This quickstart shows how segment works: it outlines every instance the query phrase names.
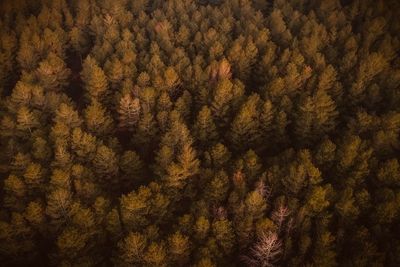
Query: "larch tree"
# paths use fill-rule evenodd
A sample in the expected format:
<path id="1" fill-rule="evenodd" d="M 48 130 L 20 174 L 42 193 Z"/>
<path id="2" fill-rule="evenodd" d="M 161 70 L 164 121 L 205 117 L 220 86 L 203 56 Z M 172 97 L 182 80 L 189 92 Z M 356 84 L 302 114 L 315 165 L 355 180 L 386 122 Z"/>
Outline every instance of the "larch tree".
<path id="1" fill-rule="evenodd" d="M 37 70 L 37 79 L 39 80 L 39 84 L 44 88 L 50 90 L 59 91 L 68 84 L 68 80 L 71 73 L 70 69 L 67 68 L 65 63 L 62 58 L 58 57 L 55 53 L 50 53 L 45 60 L 39 63 L 39 67 Z"/>
<path id="2" fill-rule="evenodd" d="M 336 110 L 335 104 L 331 97 L 323 91 L 317 91 L 316 94 L 311 97 L 306 97 L 301 103 L 298 108 L 298 112 L 296 117 L 295 126 L 295 132 L 299 139 L 306 143 L 311 142 L 320 138 L 325 134 L 329 134 L 329 132 L 333 130 L 336 124 L 336 118 L 338 114 Z"/>
<path id="3" fill-rule="evenodd" d="M 230 139 L 235 149 L 242 150 L 248 148 L 257 146 L 260 141 L 260 124 L 259 115 L 260 97 L 256 94 L 250 96 L 247 100 L 242 106 L 236 116 L 232 122 L 230 132 Z"/>
<path id="4" fill-rule="evenodd" d="M 96 61 L 89 57 L 85 59 L 83 65 L 83 69 L 81 73 L 82 79 L 85 85 L 86 93 L 88 98 L 99 101 L 104 100 L 107 94 L 109 85 L 108 84 L 107 78 L 103 70 L 98 65 Z"/>
<path id="5" fill-rule="evenodd" d="M 212 115 L 211 110 L 207 107 L 209 106 L 203 106 L 199 112 L 194 126 L 194 134 L 196 138 L 200 143 L 203 147 L 207 144 L 211 144 L 217 140 L 219 135 L 215 124 Z"/>
<path id="6" fill-rule="evenodd" d="M 125 94 L 121 99 L 119 103 L 119 107 L 118 111 L 119 115 L 119 127 L 126 129 L 132 130 L 133 128 L 137 123 L 139 119 L 140 113 L 140 102 L 138 98 L 134 98 L 129 94 Z"/>

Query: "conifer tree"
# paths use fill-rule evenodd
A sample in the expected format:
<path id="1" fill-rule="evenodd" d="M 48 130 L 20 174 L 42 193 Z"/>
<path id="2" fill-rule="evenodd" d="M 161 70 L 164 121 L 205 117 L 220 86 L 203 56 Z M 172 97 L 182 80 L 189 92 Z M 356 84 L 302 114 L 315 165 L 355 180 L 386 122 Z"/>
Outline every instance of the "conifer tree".
<path id="1" fill-rule="evenodd" d="M 295 131 L 299 139 L 306 143 L 321 137 L 322 135 L 330 132 L 334 128 L 336 124 L 335 120 L 337 113 L 335 105 L 331 98 L 326 93 L 322 91 L 318 91 L 313 97 L 308 97 L 303 100 L 299 107 L 299 108 L 295 123 Z"/>
<path id="2" fill-rule="evenodd" d="M 254 94 L 248 98 L 246 102 L 243 104 L 231 125 L 230 136 L 231 141 L 236 149 L 240 150 L 251 147 L 255 147 L 260 141 L 259 130 L 259 112 L 258 108 L 260 105 L 260 99 L 258 95 Z"/>
<path id="3" fill-rule="evenodd" d="M 199 161 L 197 157 L 195 149 L 192 146 L 193 142 L 188 129 L 182 122 L 179 116 L 176 112 L 171 115 L 171 122 L 170 128 L 163 137 L 160 144 L 160 149 L 157 154 L 156 159 L 157 164 L 156 169 L 157 174 L 166 181 L 167 185 L 176 188 L 183 188 L 186 183 L 188 178 L 192 177 L 198 173 L 199 169 Z M 176 115 L 177 118 L 172 117 L 172 115 Z"/>
<path id="4" fill-rule="evenodd" d="M 9 177 L 4 180 L 4 190 L 5 194 L 4 199 L 4 203 L 5 207 L 14 210 L 21 210 L 23 206 L 23 201 L 26 195 L 26 191 L 27 189 L 25 184 L 22 179 L 14 175 L 10 175 Z"/>
<path id="5" fill-rule="evenodd" d="M 41 86 L 46 89 L 51 90 L 59 91 L 60 89 L 68 84 L 68 80 L 71 72 L 66 66 L 65 62 L 59 57 L 55 53 L 50 53 L 45 60 L 39 63 L 39 67 L 37 70 L 37 77 Z"/>
<path id="6" fill-rule="evenodd" d="M 132 129 L 138 121 L 139 120 L 140 110 L 140 102 L 138 98 L 133 99 L 129 94 L 127 94 L 121 98 L 119 105 L 118 114 L 119 112 L 119 127 L 123 128 Z"/>
<path id="7" fill-rule="evenodd" d="M 83 65 L 83 69 L 81 73 L 83 82 L 84 82 L 87 95 L 89 99 L 100 101 L 106 97 L 108 89 L 108 82 L 106 76 L 104 72 L 97 64 L 97 62 L 90 57 L 85 59 Z"/>
<path id="8" fill-rule="evenodd" d="M 218 220 L 212 223 L 212 231 L 214 236 L 215 236 L 217 243 L 221 248 L 224 254 L 229 254 L 231 251 L 234 245 L 235 240 L 234 239 L 234 235 L 232 227 L 232 223 L 229 220 L 225 219 L 221 219 L 223 220 Z"/>
<path id="9" fill-rule="evenodd" d="M 104 106 L 95 100 L 86 108 L 84 115 L 85 121 L 87 129 L 92 133 L 97 136 L 104 136 L 111 132 L 113 128 L 113 121 L 111 117 L 108 113 Z"/>
<path id="10" fill-rule="evenodd" d="M 118 255 L 118 262 L 129 264 L 144 264 L 144 253 L 147 246 L 147 242 L 146 237 L 141 234 L 137 232 L 130 232 L 125 238 L 118 243 L 119 252 Z"/>
<path id="11" fill-rule="evenodd" d="M 112 88 L 116 88 L 120 84 L 124 77 L 124 67 L 122 63 L 119 59 L 115 57 L 111 61 L 107 61 L 105 64 L 105 68 L 108 80 L 109 80 Z"/>
<path id="12" fill-rule="evenodd" d="M 214 90 L 213 100 L 212 100 L 210 108 L 218 124 L 218 126 L 222 127 L 226 125 L 228 121 L 228 115 L 230 111 L 230 107 L 229 105 L 232 98 L 232 91 L 233 85 L 229 80 L 225 79 L 220 81 L 219 81 Z"/>
<path id="13" fill-rule="evenodd" d="M 77 111 L 74 110 L 70 105 L 63 103 L 62 103 L 56 111 L 54 121 L 57 122 L 55 123 L 60 122 L 64 124 L 68 127 L 72 129 L 80 126 L 82 122 Z"/>
<path id="14" fill-rule="evenodd" d="M 196 138 L 203 146 L 206 144 L 211 144 L 217 140 L 218 140 L 218 132 L 214 123 L 211 111 L 207 106 L 203 106 L 201 110 L 199 111 L 194 127 L 194 134 Z"/>
<path id="15" fill-rule="evenodd" d="M 171 262 L 176 264 L 179 266 L 183 266 L 188 262 L 190 253 L 190 246 L 189 239 L 188 237 L 183 235 L 179 232 L 175 232 L 169 239 L 169 244 L 168 249 L 171 260 Z"/>
<path id="16" fill-rule="evenodd" d="M 113 176 L 117 174 L 118 170 L 117 158 L 115 152 L 111 149 L 106 146 L 102 145 L 97 148 L 95 156 L 93 162 L 93 164 L 95 168 L 95 172 L 99 175 L 106 178 L 110 178 L 110 176 Z"/>
<path id="17" fill-rule="evenodd" d="M 96 150 L 96 138 L 93 136 L 89 134 L 84 132 L 79 128 L 75 128 L 72 132 L 71 141 L 71 148 L 74 152 L 81 160 L 86 161 L 90 161 L 93 157 Z"/>
<path id="18" fill-rule="evenodd" d="M 33 130 L 40 125 L 38 116 L 33 112 L 28 109 L 28 108 L 24 106 L 20 108 L 19 107 L 17 114 L 17 123 L 16 128 L 21 131 L 23 132 L 27 132 L 32 133 Z"/>
<path id="19" fill-rule="evenodd" d="M 0 181 L 0 261 L 2 266 L 194 266 L 400 266 L 399 220 L 400 216 L 400 167 L 398 154 L 400 149 L 400 74 L 398 54 L 400 47 L 399 1 L 319 1 L 203 0 L 199 1 L 95 0 L 0 1 Z"/>

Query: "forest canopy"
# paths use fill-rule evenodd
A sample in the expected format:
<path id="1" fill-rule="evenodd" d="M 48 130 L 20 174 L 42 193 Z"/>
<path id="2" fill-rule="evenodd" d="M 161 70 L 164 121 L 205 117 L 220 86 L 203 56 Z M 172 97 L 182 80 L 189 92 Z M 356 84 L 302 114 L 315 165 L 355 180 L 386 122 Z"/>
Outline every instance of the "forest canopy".
<path id="1" fill-rule="evenodd" d="M 0 261 L 2 266 L 181 266 L 205 267 L 230 266 L 389 267 L 400 266 L 400 4 L 397 0 L 14 0 L 3 0 L 0 4 Z"/>

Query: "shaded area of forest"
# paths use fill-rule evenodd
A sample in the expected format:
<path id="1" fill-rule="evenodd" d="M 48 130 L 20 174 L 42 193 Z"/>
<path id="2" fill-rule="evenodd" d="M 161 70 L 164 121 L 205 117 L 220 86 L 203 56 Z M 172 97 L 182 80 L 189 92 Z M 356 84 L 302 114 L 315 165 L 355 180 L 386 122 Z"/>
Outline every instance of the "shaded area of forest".
<path id="1" fill-rule="evenodd" d="M 224 266 L 400 266 L 400 56 L 400 5 L 398 1 L 304 0 L 212 0 L 134 0 L 4 0 L 0 5 L 0 262 L 6 266 L 188 266 L 201 267 Z"/>

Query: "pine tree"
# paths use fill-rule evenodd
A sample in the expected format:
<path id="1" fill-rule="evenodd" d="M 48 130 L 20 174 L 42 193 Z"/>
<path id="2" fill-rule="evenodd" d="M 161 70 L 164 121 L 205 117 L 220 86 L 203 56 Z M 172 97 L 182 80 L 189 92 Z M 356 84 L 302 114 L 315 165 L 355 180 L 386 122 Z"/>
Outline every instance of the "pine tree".
<path id="1" fill-rule="evenodd" d="M 248 150 L 245 154 L 243 158 L 243 162 L 244 172 L 249 181 L 250 182 L 255 181 L 259 176 L 261 174 L 262 166 L 260 157 L 252 150 Z"/>
<path id="2" fill-rule="evenodd" d="M 145 236 L 137 232 L 130 232 L 125 238 L 118 243 L 118 249 L 119 247 L 118 256 L 118 261 L 127 264 L 144 264 L 144 253 L 147 246 L 147 241 Z"/>
<path id="3" fill-rule="evenodd" d="M 78 157 L 80 159 L 83 161 L 89 161 L 94 158 L 94 154 L 96 150 L 96 138 L 93 136 L 89 134 L 84 132 L 79 128 L 75 128 L 72 132 L 71 141 L 71 148 Z"/>
<path id="4" fill-rule="evenodd" d="M 39 54 L 35 49 L 33 45 L 27 40 L 22 40 L 17 55 L 17 62 L 18 62 L 21 69 L 30 71 L 34 70 L 37 66 L 40 58 Z"/>
<path id="5" fill-rule="evenodd" d="M 29 131 L 31 134 L 33 129 L 39 127 L 39 120 L 37 115 L 33 112 L 29 110 L 30 109 L 22 105 L 22 107 L 18 109 L 17 116 L 17 123 L 16 128 L 21 131 L 24 132 Z"/>
<path id="6" fill-rule="evenodd" d="M 44 174 L 41 165 L 36 163 L 32 163 L 27 166 L 27 167 L 23 176 L 24 177 L 24 181 L 27 186 L 28 190 L 30 191 L 29 193 L 33 195 L 33 194 L 38 193 L 38 189 L 42 189 L 43 183 Z"/>
<path id="7" fill-rule="evenodd" d="M 318 138 L 319 138 L 333 130 L 336 124 L 335 120 L 338 113 L 337 113 L 335 104 L 328 94 L 322 91 L 318 91 L 314 96 L 305 98 L 302 102 L 299 107 L 298 113 L 296 115 L 295 128 L 295 132 L 299 140 L 307 144 Z"/>
<path id="8" fill-rule="evenodd" d="M 172 236 L 169 237 L 169 243 L 168 250 L 170 259 L 173 264 L 177 264 L 177 266 L 184 266 L 188 262 L 190 254 L 190 246 L 189 239 L 187 236 L 183 235 L 179 232 L 175 232 Z"/>
<path id="9" fill-rule="evenodd" d="M 27 221 L 36 228 L 42 231 L 46 222 L 45 211 L 44 207 L 42 203 L 38 201 L 31 201 L 27 206 L 24 213 L 24 216 Z"/>
<path id="10" fill-rule="evenodd" d="M 80 126 L 82 122 L 77 111 L 74 110 L 70 105 L 63 103 L 62 103 L 56 111 L 54 121 L 57 122 L 55 123 L 60 122 L 72 129 Z"/>
<path id="11" fill-rule="evenodd" d="M 143 162 L 137 154 L 133 151 L 128 150 L 123 153 L 120 159 L 119 165 L 122 172 L 124 172 L 126 176 L 125 180 L 126 186 L 124 186 L 125 188 L 132 185 L 135 182 L 144 180 L 144 166 L 145 166 Z"/>
<path id="12" fill-rule="evenodd" d="M 160 144 L 160 149 L 157 154 L 156 159 L 156 171 L 165 181 L 168 185 L 174 188 L 182 188 L 187 184 L 187 179 L 199 173 L 199 162 L 196 151 L 193 147 L 193 141 L 186 126 L 181 120 L 179 113 L 173 112 L 171 115 L 171 121 L 170 128 L 163 137 Z"/>
<path id="13" fill-rule="evenodd" d="M 118 114 L 119 112 L 119 127 L 128 129 L 133 130 L 131 129 L 135 126 L 139 119 L 140 113 L 140 102 L 138 98 L 132 98 L 131 95 L 127 94 L 121 98 L 119 105 Z"/>
<path id="14" fill-rule="evenodd" d="M 94 167 L 96 168 L 94 170 L 99 176 L 110 179 L 109 178 L 116 175 L 118 171 L 117 157 L 114 151 L 106 146 L 102 145 L 97 148 L 95 156 L 93 162 Z"/>
<path id="15" fill-rule="evenodd" d="M 27 189 L 25 184 L 22 179 L 14 175 L 10 175 L 9 177 L 4 180 L 4 190 L 5 194 L 4 199 L 4 206 L 7 208 L 14 210 L 20 210 L 23 208 L 24 204 L 24 200 L 26 195 Z"/>
<path id="16" fill-rule="evenodd" d="M 162 267 L 167 266 L 167 252 L 163 243 L 159 243 L 153 242 L 148 246 L 146 253 L 145 251 L 145 261 L 146 265 L 151 266 L 151 265 L 158 266 Z"/>
<path id="17" fill-rule="evenodd" d="M 55 189 L 54 191 L 50 192 L 47 198 L 47 202 L 46 213 L 50 218 L 52 223 L 59 226 L 62 222 L 66 222 L 69 218 L 69 213 L 71 208 L 72 202 L 72 196 L 70 191 L 66 189 L 60 189 Z"/>
<path id="18" fill-rule="evenodd" d="M 283 19 L 283 18 L 281 10 L 277 9 L 274 9 L 271 13 L 269 17 L 269 24 L 271 28 L 271 32 L 274 36 L 279 35 L 284 33 L 286 29 L 286 25 L 284 20 Z"/>
<path id="19" fill-rule="evenodd" d="M 273 126 L 273 120 L 274 114 L 273 107 L 271 101 L 267 100 L 263 103 L 262 109 L 260 115 L 260 129 L 262 137 L 262 142 L 261 146 L 266 146 L 270 143 L 268 139 L 272 138 Z"/>
<path id="20" fill-rule="evenodd" d="M 180 80 L 178 75 L 174 69 L 173 67 L 169 67 L 165 70 L 164 75 L 165 86 L 167 91 L 168 92 L 173 95 L 175 94 L 175 91 L 174 91 L 179 84 L 180 84 Z"/>
<path id="21" fill-rule="evenodd" d="M 85 122 L 87 129 L 92 133 L 97 136 L 104 136 L 108 134 L 112 131 L 113 127 L 113 121 L 111 117 L 101 103 L 94 100 L 85 110 L 84 114 Z"/>
<path id="22" fill-rule="evenodd" d="M 210 163 L 214 168 L 218 169 L 223 167 L 228 163 L 231 158 L 232 154 L 230 152 L 227 148 L 227 147 L 220 143 L 218 143 L 211 148 L 208 154 L 210 158 Z"/>
<path id="23" fill-rule="evenodd" d="M 139 189 L 121 197 L 121 209 L 122 221 L 126 228 L 130 230 L 137 230 L 141 229 L 149 224 L 147 217 L 150 211 L 151 206 L 150 205 L 151 191 L 148 187 L 141 186 Z"/>
<path id="24" fill-rule="evenodd" d="M 217 130 L 212 116 L 211 111 L 207 106 L 203 106 L 201 110 L 199 111 L 194 127 L 194 135 L 203 147 L 207 144 L 213 144 L 217 139 L 218 141 L 218 132 Z"/>
<path id="25" fill-rule="evenodd" d="M 228 115 L 230 111 L 230 103 L 232 96 L 233 84 L 229 80 L 226 79 L 219 81 L 214 90 L 214 93 L 210 108 L 218 126 L 223 128 L 228 122 Z"/>
<path id="26" fill-rule="evenodd" d="M 124 78 L 124 67 L 123 63 L 117 58 L 115 57 L 108 61 L 106 62 L 104 67 L 107 75 L 107 77 L 110 82 L 112 88 L 116 89 L 120 84 Z"/>
<path id="27" fill-rule="evenodd" d="M 11 103 L 16 106 L 25 106 L 29 105 L 32 99 L 32 91 L 34 86 L 31 84 L 25 82 L 19 81 L 18 81 L 12 92 L 11 97 Z"/>
<path id="28" fill-rule="evenodd" d="M 19 213 L 13 212 L 10 217 L 10 222 L 0 221 L 1 236 L 0 237 L 0 249 L 4 255 L 2 255 L 6 260 L 9 258 L 16 257 L 18 258 L 12 262 L 23 264 L 28 263 L 33 263 L 36 255 L 37 256 L 36 252 L 34 248 L 36 244 L 35 245 L 34 239 L 33 232 L 22 215 Z"/>
<path id="29" fill-rule="evenodd" d="M 185 121 L 189 121 L 191 118 L 191 111 L 190 109 L 192 105 L 192 98 L 191 94 L 187 91 L 185 90 L 182 95 L 182 96 L 177 99 L 175 103 L 175 109 L 181 116 Z"/>
<path id="30" fill-rule="evenodd" d="M 389 186 L 395 185 L 399 185 L 400 183 L 400 165 L 397 159 L 389 159 L 381 164 L 381 166 L 378 171 L 377 178 L 378 181 Z"/>
<path id="31" fill-rule="evenodd" d="M 206 197 L 207 201 L 211 202 L 212 203 L 223 203 L 224 200 L 226 200 L 228 194 L 229 186 L 229 180 L 228 176 L 225 171 L 220 170 L 222 171 L 217 172 L 215 175 L 206 187 L 204 193 Z"/>
<path id="32" fill-rule="evenodd" d="M 202 241 L 208 236 L 210 228 L 210 224 L 208 219 L 203 216 L 200 216 L 196 221 L 195 225 L 193 226 L 194 228 L 195 238 L 201 241 Z"/>
<path id="33" fill-rule="evenodd" d="M 89 39 L 88 37 L 83 30 L 76 26 L 74 26 L 68 33 L 71 44 L 74 50 L 78 52 L 81 55 L 85 54 L 89 48 Z"/>
<path id="34" fill-rule="evenodd" d="M 157 112 L 158 110 L 157 117 L 157 121 L 160 129 L 164 134 L 167 130 L 169 117 L 169 114 L 172 108 L 173 104 L 169 96 L 166 92 L 162 91 L 157 101 Z"/>
<path id="35" fill-rule="evenodd" d="M 41 86 L 46 89 L 51 90 L 59 91 L 68 84 L 68 80 L 71 72 L 66 66 L 65 62 L 59 57 L 55 54 L 51 52 L 44 61 L 40 62 L 37 71 L 37 77 Z"/>
<path id="36" fill-rule="evenodd" d="M 91 99 L 99 101 L 103 100 L 106 96 L 108 91 L 108 85 L 107 78 L 104 72 L 91 57 L 87 57 L 83 64 L 83 69 L 81 73 L 82 79 L 85 85 L 86 92 L 89 99 Z"/>
<path id="37" fill-rule="evenodd" d="M 218 220 L 212 223 L 212 230 L 213 234 L 215 237 L 219 246 L 220 246 L 222 250 L 225 255 L 229 255 L 231 252 L 235 242 L 233 229 L 232 228 L 232 224 L 229 220 L 225 219 L 221 220 Z"/>
<path id="38" fill-rule="evenodd" d="M 314 187 L 307 197 L 307 206 L 311 213 L 316 214 L 320 213 L 326 208 L 329 206 L 329 202 L 327 198 L 328 190 L 329 192 L 330 185 L 328 185 L 324 187 L 318 186 Z"/>
<path id="39" fill-rule="evenodd" d="M 335 207 L 336 211 L 340 214 L 341 218 L 346 221 L 350 221 L 354 220 L 358 216 L 359 212 L 356 205 L 355 204 L 355 200 L 353 194 L 353 190 L 349 187 L 348 187 L 339 195 L 341 195 L 339 200 L 336 204 Z"/>
<path id="40" fill-rule="evenodd" d="M 139 150 L 137 151 L 141 151 L 148 156 L 152 150 L 152 149 L 157 142 L 158 138 L 157 136 L 158 130 L 154 116 L 149 112 L 144 112 L 142 114 L 132 141 L 137 147 Z"/>
<path id="41" fill-rule="evenodd" d="M 173 163 L 168 166 L 166 170 L 167 172 L 167 185 L 174 187 L 182 188 L 182 182 L 191 177 L 197 174 L 199 170 L 199 161 L 196 157 L 196 152 L 189 143 L 183 144 L 183 146 L 177 157 L 177 163 Z"/>
<path id="42" fill-rule="evenodd" d="M 252 147 L 254 148 L 256 145 L 260 143 L 259 126 L 259 112 L 260 100 L 259 95 L 255 94 L 250 96 L 240 109 L 238 113 L 232 122 L 229 136 L 232 143 L 236 149 L 241 150 Z"/>

